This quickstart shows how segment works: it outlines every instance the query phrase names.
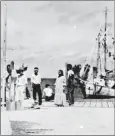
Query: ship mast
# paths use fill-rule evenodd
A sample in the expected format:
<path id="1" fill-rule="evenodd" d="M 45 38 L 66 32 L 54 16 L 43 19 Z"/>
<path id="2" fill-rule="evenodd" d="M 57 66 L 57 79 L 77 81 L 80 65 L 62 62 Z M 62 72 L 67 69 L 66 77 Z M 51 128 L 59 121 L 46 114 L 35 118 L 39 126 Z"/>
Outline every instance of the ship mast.
<path id="1" fill-rule="evenodd" d="M 99 32 L 98 37 L 96 40 L 98 41 L 98 45 L 97 58 L 97 72 L 99 71 L 98 68 L 99 70 L 99 65 L 100 53 L 100 46 L 101 42 L 100 44 L 100 38 L 101 34 Z"/>
<path id="2" fill-rule="evenodd" d="M 105 29 L 104 42 L 104 64 L 105 74 L 106 72 L 106 54 L 107 46 L 106 39 L 107 41 L 106 36 L 107 24 L 107 10 L 108 10 L 106 6 L 105 11 Z"/>

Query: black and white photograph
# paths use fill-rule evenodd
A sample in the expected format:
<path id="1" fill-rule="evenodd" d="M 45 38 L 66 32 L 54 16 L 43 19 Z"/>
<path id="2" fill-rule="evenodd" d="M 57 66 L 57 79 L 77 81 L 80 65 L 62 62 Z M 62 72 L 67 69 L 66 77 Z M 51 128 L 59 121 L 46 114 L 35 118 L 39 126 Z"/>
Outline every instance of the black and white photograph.
<path id="1" fill-rule="evenodd" d="M 1 52 L 1 76 L 0 80 L 1 86 L 0 90 L 1 110 L 1 135 L 115 135 L 114 121 L 115 103 L 115 44 L 114 28 L 115 24 L 114 11 L 114 1 L 79 1 L 75 0 L 63 1 L 21 1 L 15 0 L 9 1 L 1 0 L 1 44 L 0 48 Z"/>

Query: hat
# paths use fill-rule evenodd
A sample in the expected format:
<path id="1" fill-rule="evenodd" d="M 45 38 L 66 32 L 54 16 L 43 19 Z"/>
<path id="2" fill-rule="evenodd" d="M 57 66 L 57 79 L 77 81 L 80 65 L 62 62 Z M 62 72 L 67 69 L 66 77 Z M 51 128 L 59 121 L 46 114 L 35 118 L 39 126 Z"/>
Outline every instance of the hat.
<path id="1" fill-rule="evenodd" d="M 19 74 L 21 72 L 25 72 L 26 71 L 28 67 L 21 67 L 17 70 L 15 71 Z"/>

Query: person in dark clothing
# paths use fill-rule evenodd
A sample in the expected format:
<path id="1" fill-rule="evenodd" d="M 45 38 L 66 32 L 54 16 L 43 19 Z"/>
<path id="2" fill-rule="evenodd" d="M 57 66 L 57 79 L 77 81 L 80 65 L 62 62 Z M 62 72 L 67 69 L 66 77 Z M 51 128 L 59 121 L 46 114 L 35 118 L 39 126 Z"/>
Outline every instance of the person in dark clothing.
<path id="1" fill-rule="evenodd" d="M 88 78 L 88 74 L 90 70 L 90 65 L 86 64 L 85 68 L 84 69 L 84 76 L 81 78 L 86 81 Z"/>
<path id="2" fill-rule="evenodd" d="M 27 82 L 26 91 L 26 97 L 27 99 L 32 98 L 32 87 L 31 78 L 27 78 Z"/>
<path id="3" fill-rule="evenodd" d="M 32 83 L 33 91 L 33 96 L 34 102 L 33 107 L 36 107 L 38 105 L 42 105 L 42 97 L 41 84 L 40 86 L 41 82 L 41 78 L 39 73 L 38 72 L 39 70 L 36 66 L 34 69 L 34 74 L 33 74 L 31 79 Z M 36 95 L 37 93 L 38 95 L 39 100 L 37 100 Z"/>
<path id="4" fill-rule="evenodd" d="M 69 75 L 67 87 L 68 89 L 68 99 L 69 105 L 75 104 L 74 103 L 74 86 L 75 88 L 74 83 L 74 75 L 72 74 L 73 75 Z"/>
<path id="5" fill-rule="evenodd" d="M 85 92 L 86 88 L 85 83 L 80 82 L 79 86 L 83 95 L 84 99 L 86 99 L 86 90 Z"/>
<path id="6" fill-rule="evenodd" d="M 86 93 L 85 89 L 86 91 L 86 86 L 84 82 L 80 80 L 80 78 L 75 77 L 74 81 L 74 85 L 75 87 L 80 89 L 84 98 L 85 100 L 86 98 Z"/>
<path id="7" fill-rule="evenodd" d="M 71 64 L 67 64 L 68 80 L 67 78 L 67 88 L 68 92 L 67 95 L 67 99 L 69 103 L 69 105 L 75 104 L 74 103 L 74 88 L 75 90 L 74 81 L 74 72 Z"/>
<path id="8" fill-rule="evenodd" d="M 75 77 L 80 78 L 80 74 L 81 66 L 79 63 L 77 66 L 76 64 L 73 68 L 73 70 Z"/>
<path id="9" fill-rule="evenodd" d="M 84 82 L 80 80 L 80 75 L 81 65 L 80 64 L 78 65 L 76 67 L 76 64 L 73 68 L 74 74 L 74 86 L 75 88 L 79 88 L 81 91 L 85 100 L 86 97 L 86 94 L 85 87 L 86 89 L 85 84 Z M 82 80 L 86 80 L 87 76 L 87 75 L 89 71 L 87 69 L 86 73 L 87 73 L 84 79 Z M 86 68 L 85 69 L 86 71 Z"/>
<path id="10" fill-rule="evenodd" d="M 30 98 L 30 94 L 27 86 L 26 89 L 26 98 L 29 99 Z"/>

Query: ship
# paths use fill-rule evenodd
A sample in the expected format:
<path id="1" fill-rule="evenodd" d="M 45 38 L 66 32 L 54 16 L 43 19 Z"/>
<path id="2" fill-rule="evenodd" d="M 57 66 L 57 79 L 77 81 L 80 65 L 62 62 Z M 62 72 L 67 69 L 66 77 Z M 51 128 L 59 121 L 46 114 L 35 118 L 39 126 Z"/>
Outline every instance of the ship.
<path id="1" fill-rule="evenodd" d="M 115 41 L 114 39 L 109 33 L 110 28 L 108 27 L 107 18 L 107 12 L 108 10 L 106 6 L 105 13 L 105 21 L 104 25 L 101 25 L 101 27 L 99 31 L 98 35 L 96 39 L 96 49 L 94 46 L 94 49 L 92 53 L 92 58 L 91 56 L 86 60 L 84 65 L 82 67 L 80 73 L 80 78 L 85 84 L 86 88 L 86 92 L 87 96 L 93 95 L 94 96 L 108 96 L 115 97 L 115 67 L 114 69 L 115 57 L 114 53 L 115 45 Z M 87 81 L 86 79 L 84 82 L 83 78 L 86 73 L 87 69 L 89 69 Z M 85 72 L 84 70 L 84 66 L 86 66 L 86 63 L 89 64 L 86 68 Z M 111 44 L 108 44 L 108 39 L 111 40 Z M 96 55 L 96 56 L 94 55 L 95 53 Z"/>

